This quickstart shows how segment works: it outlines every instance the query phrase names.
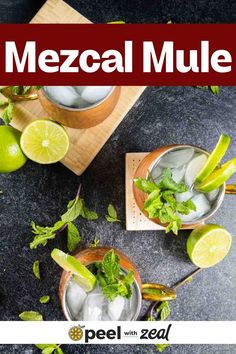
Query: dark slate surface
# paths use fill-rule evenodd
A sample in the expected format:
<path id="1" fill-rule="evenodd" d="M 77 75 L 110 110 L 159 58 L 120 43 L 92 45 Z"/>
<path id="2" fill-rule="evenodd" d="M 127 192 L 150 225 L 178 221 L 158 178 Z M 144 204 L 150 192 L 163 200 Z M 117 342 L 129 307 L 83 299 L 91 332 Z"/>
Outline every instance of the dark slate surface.
<path id="1" fill-rule="evenodd" d="M 126 152 L 151 150 L 158 146 L 173 143 L 192 143 L 211 150 L 216 142 L 221 130 L 232 135 L 233 141 L 226 158 L 235 157 L 236 145 L 236 127 L 235 123 L 236 109 L 236 87 L 222 88 L 219 96 L 215 96 L 209 92 L 190 87 L 150 87 L 145 92 L 81 178 L 76 176 L 60 164 L 52 166 L 40 166 L 30 162 L 22 169 L 13 174 L 0 176 L 0 185 L 5 194 L 1 197 L 0 228 L 1 239 L 0 258 L 1 279 L 0 290 L 0 320 L 17 320 L 19 313 L 25 310 L 37 310 L 43 313 L 46 320 L 64 320 L 59 305 L 57 292 L 60 273 L 58 267 L 50 260 L 49 253 L 54 246 L 66 250 L 65 239 L 61 238 L 50 242 L 48 246 L 32 251 L 27 247 L 32 238 L 29 226 L 31 219 L 46 225 L 54 221 L 64 211 L 68 200 L 74 197 L 79 182 L 83 182 L 83 194 L 90 207 L 96 209 L 101 217 L 97 222 L 79 222 L 83 241 L 81 247 L 88 245 L 95 236 L 104 244 L 115 246 L 130 256 L 139 268 L 143 281 L 162 282 L 170 285 L 195 268 L 188 259 L 185 249 L 185 243 L 188 232 L 181 232 L 178 237 L 165 236 L 163 232 L 126 232 L 124 222 L 125 218 L 124 201 L 124 156 Z M 175 22 L 212 22 L 235 22 L 235 1 L 121 1 L 79 1 L 75 0 L 69 2 L 94 22 L 102 22 L 121 19 L 130 22 L 165 22 L 170 19 Z M 221 264 L 198 275 L 194 281 L 178 291 L 178 299 L 171 303 L 171 320 L 236 320 L 235 277 L 236 249 L 234 243 L 230 254 Z M 1 0 L 0 22 L 28 22 L 44 1 L 26 0 Z M 156 352 L 154 346 L 120 346 L 63 346 L 65 354 L 86 353 L 92 354 L 109 353 L 123 354 L 129 351 L 135 354 Z M 236 346 L 190 345 L 177 345 L 166 349 L 165 353 L 190 354 L 236 353 Z M 236 231 L 235 218 L 235 197 L 227 196 L 220 210 L 211 221 L 224 225 L 234 236 Z M 0 353 L 8 354 L 35 354 L 40 352 L 32 346 L 6 346 L 0 345 Z M 122 220 L 122 224 L 108 224 L 104 218 L 109 201 L 115 205 Z M 43 281 L 36 280 L 31 271 L 32 264 L 37 258 L 42 262 Z M 46 305 L 39 304 L 38 298 L 46 294 L 52 295 L 52 301 Z M 235 176 L 231 181 L 236 182 Z"/>

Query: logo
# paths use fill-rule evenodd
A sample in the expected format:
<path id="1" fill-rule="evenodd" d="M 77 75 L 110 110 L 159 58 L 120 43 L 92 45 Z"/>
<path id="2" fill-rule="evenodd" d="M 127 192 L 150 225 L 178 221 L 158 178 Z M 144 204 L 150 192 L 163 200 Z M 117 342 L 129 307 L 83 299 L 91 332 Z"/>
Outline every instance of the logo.
<path id="1" fill-rule="evenodd" d="M 78 341 L 82 339 L 84 333 L 83 332 L 82 328 L 79 326 L 74 326 L 70 328 L 69 333 L 69 337 L 74 341 Z"/>

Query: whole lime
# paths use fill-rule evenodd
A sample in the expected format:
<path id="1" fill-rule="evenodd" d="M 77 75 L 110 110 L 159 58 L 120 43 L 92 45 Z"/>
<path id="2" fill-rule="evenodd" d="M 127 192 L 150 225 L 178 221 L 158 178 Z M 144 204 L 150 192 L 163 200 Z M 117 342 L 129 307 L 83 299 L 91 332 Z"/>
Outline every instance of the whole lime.
<path id="1" fill-rule="evenodd" d="M 17 170 L 23 166 L 26 163 L 27 159 L 23 153 L 20 146 L 20 136 L 21 136 L 20 132 L 13 128 L 9 126 L 0 126 L 0 173 L 9 173 Z"/>

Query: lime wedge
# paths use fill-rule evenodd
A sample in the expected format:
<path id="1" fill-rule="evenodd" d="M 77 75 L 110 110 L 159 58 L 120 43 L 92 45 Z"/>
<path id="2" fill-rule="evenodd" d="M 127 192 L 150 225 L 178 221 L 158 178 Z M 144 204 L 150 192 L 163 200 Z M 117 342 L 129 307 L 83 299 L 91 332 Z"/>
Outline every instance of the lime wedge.
<path id="1" fill-rule="evenodd" d="M 227 230 L 220 226 L 215 224 L 209 224 L 207 225 L 201 225 L 194 229 L 189 236 L 187 240 L 187 252 L 191 260 L 197 267 L 204 268 L 210 267 L 215 265 L 225 258 L 229 251 L 231 246 L 232 239 L 231 235 Z"/>
<path id="2" fill-rule="evenodd" d="M 89 292 L 94 288 L 96 281 L 96 277 L 82 264 L 74 257 L 65 253 L 58 249 L 53 249 L 51 256 L 58 265 L 62 267 L 65 271 L 72 272 L 70 273 L 74 274 L 74 278 L 76 281 L 84 291 Z"/>
<path id="3" fill-rule="evenodd" d="M 208 178 L 204 179 L 204 181 L 200 183 L 196 183 L 195 185 L 195 189 L 204 193 L 207 193 L 212 191 L 218 188 L 226 182 L 236 170 L 236 158 L 235 158 L 231 160 L 222 165 L 222 166 L 214 171 Z"/>
<path id="4" fill-rule="evenodd" d="M 58 124 L 49 120 L 37 120 L 29 124 L 24 130 L 21 137 L 21 147 L 23 151 L 27 157 L 35 162 L 42 164 L 47 164 L 54 163 L 60 161 L 64 157 L 68 150 L 69 146 L 69 139 L 67 134 L 64 128 Z"/>
<path id="5" fill-rule="evenodd" d="M 215 169 L 219 164 L 221 160 L 225 154 L 229 146 L 230 142 L 230 136 L 223 134 L 220 137 L 218 142 L 215 148 L 208 158 L 202 169 L 200 171 L 196 178 L 196 182 L 200 183 L 201 182 L 205 180 Z"/>

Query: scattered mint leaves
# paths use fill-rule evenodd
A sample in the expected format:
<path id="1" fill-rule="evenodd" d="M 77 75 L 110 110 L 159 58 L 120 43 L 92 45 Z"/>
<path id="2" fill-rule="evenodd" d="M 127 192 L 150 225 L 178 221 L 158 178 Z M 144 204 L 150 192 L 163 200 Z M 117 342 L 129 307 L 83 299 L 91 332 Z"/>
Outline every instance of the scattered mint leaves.
<path id="1" fill-rule="evenodd" d="M 157 344 L 155 345 L 157 350 L 161 353 L 168 347 L 171 345 L 169 344 Z"/>
<path id="2" fill-rule="evenodd" d="M 95 238 L 89 246 L 89 248 L 95 248 L 99 246 L 100 242 L 100 240 L 96 238 Z"/>
<path id="3" fill-rule="evenodd" d="M 108 222 L 120 222 L 120 220 L 118 219 L 116 210 L 112 204 L 109 204 L 108 207 L 108 213 L 105 217 Z"/>
<path id="4" fill-rule="evenodd" d="M 218 86 L 196 86 L 197 88 L 202 89 L 208 89 L 214 94 L 219 94 L 220 92 L 220 87 Z"/>
<path id="5" fill-rule="evenodd" d="M 81 237 L 78 228 L 71 222 L 70 221 L 67 225 L 68 229 L 67 230 L 68 234 L 67 241 L 67 247 L 70 252 L 74 252 L 77 247 L 81 239 Z"/>
<path id="6" fill-rule="evenodd" d="M 43 321 L 43 317 L 39 312 L 31 311 L 26 311 L 19 314 L 19 318 L 22 320 L 27 321 Z"/>
<path id="7" fill-rule="evenodd" d="M 39 300 L 39 301 L 41 304 L 45 304 L 49 302 L 50 300 L 50 296 L 46 295 L 44 296 L 42 296 Z"/>
<path id="8" fill-rule="evenodd" d="M 178 214 L 183 214 L 188 215 L 191 210 L 196 210 L 196 206 L 194 204 L 190 199 L 186 201 L 182 202 L 177 201 L 174 195 L 176 193 L 182 193 L 188 191 L 188 188 L 183 182 L 177 183 L 173 180 L 172 175 L 171 169 L 165 169 L 163 172 L 161 181 L 157 185 L 153 182 L 142 178 L 134 179 L 134 185 L 139 189 L 144 192 L 148 194 L 147 198 L 144 203 L 143 208 L 148 214 L 149 218 L 158 218 L 162 224 L 167 224 L 166 229 L 166 233 L 171 231 L 177 235 L 179 230 L 182 226 L 182 222 L 181 218 Z"/>
<path id="9" fill-rule="evenodd" d="M 67 211 L 61 216 L 61 220 L 57 221 L 53 226 L 44 227 L 36 225 L 33 221 L 31 224 L 32 232 L 35 236 L 33 240 L 30 244 L 30 248 L 33 249 L 37 248 L 40 245 L 45 246 L 49 240 L 54 239 L 56 235 L 67 229 L 67 246 L 69 251 L 73 252 L 76 248 L 81 239 L 79 231 L 75 224 L 73 222 L 80 216 L 88 220 L 94 220 L 98 218 L 97 213 L 88 209 L 85 205 L 84 200 L 79 196 L 81 188 L 80 184 L 76 197 L 76 198 L 70 201 L 67 206 Z"/>
<path id="10" fill-rule="evenodd" d="M 169 305 L 167 301 L 163 301 L 156 309 L 157 312 L 159 316 L 161 321 L 162 321 L 166 320 L 169 316 L 171 311 L 170 312 L 170 308 Z"/>
<path id="11" fill-rule="evenodd" d="M 120 267 L 120 259 L 118 255 L 113 250 L 109 250 L 105 255 L 102 261 L 96 264 L 97 268 L 97 279 L 104 295 L 109 301 L 112 301 L 119 295 L 126 298 L 130 298 L 132 294 L 131 286 L 134 280 L 134 275 L 133 271 L 130 271 L 125 274 L 122 271 Z"/>
<path id="12" fill-rule="evenodd" d="M 63 352 L 61 348 L 60 349 L 60 345 L 52 344 L 37 344 L 35 345 L 38 349 L 42 350 L 42 354 L 52 354 L 50 353 L 59 354 L 63 354 Z"/>
<path id="13" fill-rule="evenodd" d="M 6 103 L 4 110 L 2 112 L 1 117 L 5 124 L 8 125 L 10 124 L 13 116 L 14 103 L 10 100 L 9 99 Z M 4 105 L 1 106 L 4 107 Z"/>
<path id="14" fill-rule="evenodd" d="M 33 272 L 34 274 L 37 279 L 41 279 L 40 270 L 39 265 L 40 263 L 37 259 L 33 264 Z"/>

